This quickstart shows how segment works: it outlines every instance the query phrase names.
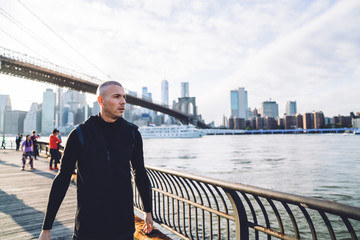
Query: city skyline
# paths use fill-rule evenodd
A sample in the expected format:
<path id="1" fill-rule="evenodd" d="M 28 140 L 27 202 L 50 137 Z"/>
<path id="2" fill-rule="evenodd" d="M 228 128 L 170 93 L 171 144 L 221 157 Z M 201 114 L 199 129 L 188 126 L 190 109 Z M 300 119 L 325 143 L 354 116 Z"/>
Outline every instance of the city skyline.
<path id="1" fill-rule="evenodd" d="M 46 4 L 39 0 L 22 2 L 32 13 L 17 1 L 8 1 L 0 0 L 2 10 L 0 32 L 1 46 L 36 57 L 45 58 L 59 65 L 81 71 L 107 81 L 109 74 L 112 79 L 119 80 L 127 89 L 141 93 L 141 86 L 147 86 L 154 101 L 161 102 L 161 81 L 165 74 L 169 84 L 169 103 L 180 95 L 180 82 L 188 82 L 191 86 L 191 95 L 196 97 L 198 111 L 208 123 L 214 120 L 217 125 L 221 124 L 223 114 L 230 115 L 229 91 L 239 86 L 245 86 L 249 93 L 248 104 L 251 108 L 258 108 L 264 100 L 271 98 L 279 104 L 279 115 L 284 114 L 286 101 L 292 99 L 298 102 L 298 112 L 323 111 L 327 116 L 348 115 L 350 111 L 359 112 L 359 106 L 352 91 L 360 88 L 360 45 L 360 36 L 356 30 L 360 25 L 360 3 L 356 1 L 314 1 L 310 2 L 294 1 L 284 3 L 280 1 L 266 2 L 230 2 L 216 1 L 210 2 L 192 1 L 185 3 L 163 1 L 141 2 L 118 2 L 77 0 L 76 5 L 69 1 L 56 1 Z M 14 110 L 29 110 L 32 102 L 39 102 L 43 91 L 47 88 L 57 89 L 52 86 L 8 76 L 0 75 L 0 94 L 10 94 Z M 73 62 L 69 63 L 36 41 L 12 22 L 5 16 L 12 16 L 26 29 L 31 29 L 31 33 Z M 68 45 L 61 40 L 37 19 L 33 14 L 40 17 L 53 30 L 64 38 Z M 87 58 L 86 60 L 68 46 L 69 44 Z M 96 96 L 86 95 L 89 100 Z"/>

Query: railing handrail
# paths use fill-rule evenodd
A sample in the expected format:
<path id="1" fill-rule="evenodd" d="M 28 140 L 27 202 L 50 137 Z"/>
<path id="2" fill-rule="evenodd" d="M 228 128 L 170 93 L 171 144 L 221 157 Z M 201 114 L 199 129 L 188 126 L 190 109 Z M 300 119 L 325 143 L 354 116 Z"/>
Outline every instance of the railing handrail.
<path id="1" fill-rule="evenodd" d="M 155 167 L 146 165 L 146 168 L 152 170 L 169 174 L 209 184 L 223 188 L 236 191 L 240 191 L 266 198 L 270 197 L 275 200 L 281 201 L 285 201 L 289 203 L 302 206 L 308 208 L 314 209 L 318 209 L 332 214 L 339 215 L 343 215 L 349 218 L 360 220 L 360 208 L 339 203 L 333 201 L 321 200 L 309 197 L 302 196 L 263 188 L 239 183 L 230 182 L 213 178 L 172 170 L 167 169 L 159 167 Z"/>
<path id="2" fill-rule="evenodd" d="M 226 181 L 158 167 L 145 166 L 152 186 L 153 198 L 153 220 L 182 239 L 213 239 L 216 235 L 218 239 L 243 239 L 248 240 L 250 236 L 259 239 L 260 234 L 266 234 L 269 240 L 273 236 L 280 239 L 294 239 L 307 238 L 307 234 L 311 234 L 312 239 L 336 239 L 337 234 L 347 235 L 346 239 L 357 240 L 360 233 L 360 208 L 330 201 L 322 200 L 236 183 Z M 134 199 L 133 203 L 135 209 L 142 211 L 143 207 L 133 178 Z M 47 142 L 41 142 L 41 148 L 47 146 Z"/>

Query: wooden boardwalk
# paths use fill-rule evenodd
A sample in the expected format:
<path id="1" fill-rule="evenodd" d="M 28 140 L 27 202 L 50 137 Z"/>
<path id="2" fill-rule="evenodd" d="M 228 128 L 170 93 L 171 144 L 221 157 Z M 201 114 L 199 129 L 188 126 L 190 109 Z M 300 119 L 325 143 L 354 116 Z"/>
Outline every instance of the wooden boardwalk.
<path id="1" fill-rule="evenodd" d="M 34 166 L 35 170 L 31 170 L 28 165 L 25 171 L 20 171 L 22 164 L 21 157 L 23 153 L 13 150 L 0 150 L 0 240 L 18 240 L 37 239 L 41 231 L 42 224 L 47 204 L 48 196 L 52 182 L 57 173 L 49 170 L 49 161 L 44 155 L 34 161 Z M 51 231 L 51 240 L 67 240 L 72 239 L 76 206 L 76 188 L 75 184 L 71 183 L 64 200 L 60 208 Z M 135 215 L 136 233 L 133 235 L 140 240 L 170 240 L 170 238 L 163 234 L 158 229 L 154 229 L 150 235 L 145 235 L 141 230 L 144 221 Z"/>
<path id="2" fill-rule="evenodd" d="M 21 152 L 17 152 L 13 150 L 0 150 L 0 240 L 33 239 L 37 239 L 41 230 L 49 193 L 53 179 L 57 173 L 48 170 L 48 161 L 45 157 L 41 157 L 34 161 L 35 170 L 30 171 L 28 166 L 25 171 L 20 171 L 22 165 L 21 158 Z M 74 219 L 76 207 L 76 188 L 74 184 L 71 184 L 59 211 L 52 230 L 52 239 L 71 239 L 74 225 Z"/>

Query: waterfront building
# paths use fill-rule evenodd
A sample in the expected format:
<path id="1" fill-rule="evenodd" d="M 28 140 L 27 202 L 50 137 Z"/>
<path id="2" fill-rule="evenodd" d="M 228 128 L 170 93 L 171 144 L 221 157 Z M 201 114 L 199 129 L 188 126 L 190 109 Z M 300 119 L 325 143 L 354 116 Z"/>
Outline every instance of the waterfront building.
<path id="1" fill-rule="evenodd" d="M 285 129 L 296 129 L 297 125 L 296 124 L 296 120 L 297 118 L 295 116 L 291 115 L 284 115 L 284 123 Z"/>
<path id="2" fill-rule="evenodd" d="M 13 111 L 7 111 L 6 114 L 4 122 L 5 127 L 4 128 L 4 133 L 9 134 L 14 134 L 23 133 L 24 131 L 24 120 L 26 115 L 26 111 L 21 111 L 15 110 Z"/>
<path id="3" fill-rule="evenodd" d="M 234 129 L 235 127 L 235 119 L 232 117 L 231 116 L 228 120 L 228 128 L 230 129 Z"/>
<path id="4" fill-rule="evenodd" d="M 284 120 L 283 118 L 278 117 L 276 118 L 277 120 L 277 127 L 281 129 L 285 129 L 285 125 Z"/>
<path id="5" fill-rule="evenodd" d="M 223 117 L 223 122 L 222 126 L 225 128 L 228 128 L 228 119 L 224 114 Z"/>
<path id="6" fill-rule="evenodd" d="M 249 125 L 248 126 L 252 129 L 256 129 L 256 118 L 258 117 L 253 116 L 255 117 L 250 117 L 249 120 Z"/>
<path id="7" fill-rule="evenodd" d="M 246 125 L 246 120 L 243 118 L 234 118 L 234 124 L 235 122 L 234 127 L 234 129 L 245 129 Z"/>
<path id="8" fill-rule="evenodd" d="M 5 127 L 5 112 L 10 111 L 12 110 L 11 105 L 10 96 L 8 95 L 0 95 L 0 133 L 4 133 Z"/>
<path id="9" fill-rule="evenodd" d="M 360 129 L 360 118 L 353 118 L 352 120 L 352 124 L 353 128 L 357 128 Z"/>
<path id="10" fill-rule="evenodd" d="M 264 129 L 268 129 L 268 130 L 272 129 L 276 129 L 277 127 L 277 120 L 276 122 L 275 118 L 267 116 L 264 119 L 263 117 L 264 121 Z"/>
<path id="11" fill-rule="evenodd" d="M 164 106 L 169 107 L 169 85 L 168 81 L 164 79 L 161 83 L 161 104 Z"/>
<path id="12" fill-rule="evenodd" d="M 24 120 L 23 125 L 23 133 L 26 134 L 30 134 L 34 129 L 36 132 L 40 132 L 41 130 L 41 109 L 40 105 L 36 103 L 32 103 L 32 104 L 29 111 L 27 113 Z"/>
<path id="13" fill-rule="evenodd" d="M 46 90 L 43 94 L 42 114 L 41 129 L 42 134 L 50 134 L 54 127 L 55 121 L 55 117 L 56 97 L 56 93 L 51 89 L 46 89 Z"/>
<path id="14" fill-rule="evenodd" d="M 324 115 L 321 111 L 317 112 L 314 111 L 313 113 L 314 117 L 313 116 L 314 122 L 314 128 L 316 129 L 320 129 L 325 127 L 325 120 Z"/>
<path id="15" fill-rule="evenodd" d="M 294 116 L 297 112 L 297 108 L 296 101 L 287 101 L 286 103 L 286 107 L 285 112 L 287 116 Z"/>
<path id="16" fill-rule="evenodd" d="M 314 114 L 310 113 L 304 113 L 303 116 L 303 128 L 306 129 L 313 129 L 314 127 Z"/>
<path id="17" fill-rule="evenodd" d="M 265 125 L 265 122 L 263 117 L 256 117 L 256 129 L 261 130 L 259 129 L 264 129 Z"/>
<path id="18" fill-rule="evenodd" d="M 352 117 L 351 116 L 347 116 L 337 115 L 339 116 L 334 116 L 332 119 L 334 126 L 339 127 L 349 127 L 352 123 L 352 119 L 351 121 Z"/>
<path id="19" fill-rule="evenodd" d="M 231 90 L 230 94 L 231 108 L 231 116 L 233 117 L 242 118 L 246 120 L 250 119 L 249 118 L 248 98 L 248 94 L 246 90 L 245 92 L 245 88 L 237 88 L 239 89 Z"/>
<path id="20" fill-rule="evenodd" d="M 261 115 L 262 117 L 266 117 L 267 116 L 275 118 L 278 117 L 278 104 L 274 101 L 270 101 L 268 100 L 264 102 L 263 101 L 261 111 L 262 109 Z"/>
<path id="21" fill-rule="evenodd" d="M 190 97 L 189 92 L 189 83 L 187 82 L 181 82 L 181 96 L 182 98 L 186 97 Z"/>
<path id="22" fill-rule="evenodd" d="M 349 116 L 340 116 L 339 119 L 339 123 L 341 127 L 349 127 L 351 124 L 351 117 Z"/>
<path id="23" fill-rule="evenodd" d="M 295 119 L 296 123 L 296 128 L 303 128 L 303 118 L 302 114 L 298 113 L 296 113 L 295 115 L 296 121 Z"/>
<path id="24" fill-rule="evenodd" d="M 329 117 L 325 117 L 325 126 L 329 126 L 333 124 L 332 120 L 333 119 Z"/>

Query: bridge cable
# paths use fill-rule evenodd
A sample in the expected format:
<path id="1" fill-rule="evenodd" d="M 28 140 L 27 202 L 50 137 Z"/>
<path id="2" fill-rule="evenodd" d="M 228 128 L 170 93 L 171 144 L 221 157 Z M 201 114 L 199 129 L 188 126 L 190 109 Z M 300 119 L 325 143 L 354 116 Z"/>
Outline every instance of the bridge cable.
<path id="1" fill-rule="evenodd" d="M 1 29 L 0 30 L 0 31 L 6 35 L 10 38 L 22 45 L 29 50 L 35 53 L 36 54 L 37 54 L 48 61 L 49 61 L 48 59 L 37 52 L 33 49 L 29 47 L 29 46 L 25 44 L 21 41 L 17 39 L 17 38 L 6 32 Z"/>
<path id="2" fill-rule="evenodd" d="M 75 48 L 60 35 L 47 24 L 39 17 L 30 9 L 23 3 L 19 0 L 17 1 L 25 7 L 23 8 L 25 8 L 35 17 L 43 24 L 52 32 L 63 41 L 67 45 L 80 56 L 84 59 L 99 71 L 106 76 L 109 77 L 107 73 L 106 73 L 89 60 Z"/>
<path id="3" fill-rule="evenodd" d="M 73 66 L 74 65 L 80 69 L 80 70 L 85 71 L 80 66 L 73 62 L 65 56 L 60 53 L 54 48 L 52 47 L 44 41 L 35 35 L 32 31 L 28 29 L 21 23 L 15 18 L 2 8 L 0 8 L 0 14 L 7 18 L 8 20 L 17 26 L 26 33 L 46 48 L 52 52 L 56 55 L 62 58 L 69 64 Z M 41 56 L 46 60 L 50 62 L 51 61 L 37 52 L 31 49 L 32 51 Z M 26 45 L 22 43 L 22 45 L 26 46 Z M 8 32 L 7 34 L 10 36 L 10 35 Z M 16 40 L 19 42 L 21 41 Z M 29 47 L 26 48 L 30 49 Z M 12 38 L 16 39 L 13 37 L 12 37 Z"/>

